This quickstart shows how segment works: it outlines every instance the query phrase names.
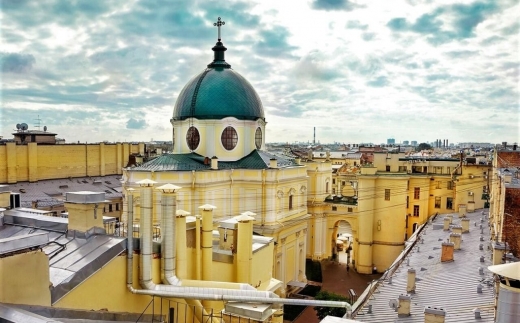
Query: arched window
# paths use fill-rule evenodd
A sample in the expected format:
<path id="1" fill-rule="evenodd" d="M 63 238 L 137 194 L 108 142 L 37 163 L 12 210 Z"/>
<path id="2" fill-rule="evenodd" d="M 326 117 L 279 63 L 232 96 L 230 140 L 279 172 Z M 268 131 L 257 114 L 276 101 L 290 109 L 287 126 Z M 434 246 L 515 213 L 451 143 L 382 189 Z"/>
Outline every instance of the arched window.
<path id="1" fill-rule="evenodd" d="M 197 148 L 200 142 L 200 135 L 198 129 L 193 126 L 191 126 L 188 130 L 186 136 L 187 146 L 188 144 L 189 149 L 193 151 L 194 150 Z"/>
<path id="2" fill-rule="evenodd" d="M 238 135 L 236 131 L 233 127 L 229 126 L 227 127 L 226 127 L 222 133 L 221 138 L 222 145 L 223 145 L 226 150 L 232 150 L 236 147 L 238 140 Z"/>

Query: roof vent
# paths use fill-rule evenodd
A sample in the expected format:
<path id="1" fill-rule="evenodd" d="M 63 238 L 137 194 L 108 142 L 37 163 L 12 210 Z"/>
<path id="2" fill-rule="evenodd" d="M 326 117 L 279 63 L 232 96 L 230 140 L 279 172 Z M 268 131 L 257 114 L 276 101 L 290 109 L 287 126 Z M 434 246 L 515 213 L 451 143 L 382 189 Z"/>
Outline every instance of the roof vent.
<path id="1" fill-rule="evenodd" d="M 479 319 L 483 318 L 481 316 L 481 310 L 479 308 L 475 308 L 473 311 L 475 316 L 475 319 Z"/>

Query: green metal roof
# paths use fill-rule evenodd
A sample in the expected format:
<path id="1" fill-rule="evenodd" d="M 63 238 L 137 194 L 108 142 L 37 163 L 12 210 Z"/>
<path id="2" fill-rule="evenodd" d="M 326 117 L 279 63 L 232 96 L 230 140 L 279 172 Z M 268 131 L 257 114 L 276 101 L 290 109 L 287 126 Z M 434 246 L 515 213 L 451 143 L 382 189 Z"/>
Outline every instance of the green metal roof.
<path id="1" fill-rule="evenodd" d="M 156 158 L 141 165 L 129 169 L 136 171 L 180 171 L 203 170 L 210 170 L 210 164 L 205 165 L 204 162 L 205 157 L 194 153 L 190 153 L 186 154 L 164 154 Z M 270 158 L 277 158 L 279 168 L 298 166 L 294 160 L 289 158 L 274 155 L 265 151 L 255 150 L 248 155 L 237 161 L 219 161 L 218 165 L 219 169 L 265 169 L 269 168 Z"/>
<path id="2" fill-rule="evenodd" d="M 190 80 L 181 91 L 176 101 L 173 116 L 173 120 L 184 120 L 191 117 L 199 119 L 220 119 L 228 117 L 234 117 L 240 120 L 250 120 L 265 119 L 263 107 L 260 98 L 250 83 L 243 77 L 232 69 L 230 65 L 225 62 L 224 53 L 226 49 L 220 41 L 213 49 L 215 53 L 213 62 L 202 72 Z"/>

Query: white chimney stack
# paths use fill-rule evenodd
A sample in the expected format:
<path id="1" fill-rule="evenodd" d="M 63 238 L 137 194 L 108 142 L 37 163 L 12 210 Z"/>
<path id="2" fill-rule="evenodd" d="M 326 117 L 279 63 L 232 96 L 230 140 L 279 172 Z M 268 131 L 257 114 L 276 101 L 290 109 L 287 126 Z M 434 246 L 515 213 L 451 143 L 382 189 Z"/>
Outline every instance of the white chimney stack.
<path id="1" fill-rule="evenodd" d="M 210 168 L 213 170 L 218 170 L 218 158 L 215 156 L 214 155 L 211 159 L 211 164 Z"/>
<path id="2" fill-rule="evenodd" d="M 271 158 L 270 161 L 270 163 L 269 167 L 274 169 L 278 168 L 277 159 L 275 158 Z"/>
<path id="3" fill-rule="evenodd" d="M 407 281 L 407 285 L 406 289 L 407 293 L 415 293 L 415 288 L 416 288 L 415 284 L 416 278 L 416 273 L 415 269 L 411 268 L 409 270 L 408 268 Z"/>

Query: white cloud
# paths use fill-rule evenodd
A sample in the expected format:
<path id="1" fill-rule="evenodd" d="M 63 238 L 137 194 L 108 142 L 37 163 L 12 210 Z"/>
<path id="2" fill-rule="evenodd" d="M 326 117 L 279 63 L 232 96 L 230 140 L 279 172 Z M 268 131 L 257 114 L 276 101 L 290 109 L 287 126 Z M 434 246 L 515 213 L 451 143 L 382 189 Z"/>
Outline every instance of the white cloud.
<path id="1" fill-rule="evenodd" d="M 38 6 L 29 1 L 12 2 L 2 8 L 2 64 L 0 122 L 1 135 L 7 137 L 14 124 L 40 116 L 49 128 L 71 142 L 87 140 L 85 133 L 73 125 L 81 125 L 81 130 L 98 129 L 87 136 L 89 141 L 171 139 L 170 119 L 176 97 L 184 85 L 212 61 L 216 32 L 211 23 L 220 15 L 226 23 L 222 30 L 227 62 L 250 81 L 262 98 L 266 111 L 268 140 L 294 141 L 312 137 L 312 128 L 316 127 L 320 142 L 384 142 L 388 136 L 401 140 L 429 141 L 441 137 L 454 142 L 471 140 L 497 142 L 519 140 L 519 52 L 517 15 L 520 5 L 510 0 L 461 1 L 454 5 L 452 1 L 345 1 L 307 1 L 295 6 L 293 2 L 276 0 L 236 1 L 207 5 L 184 1 L 131 1 L 122 6 L 101 3 L 81 6 L 72 3 L 49 0 Z"/>

